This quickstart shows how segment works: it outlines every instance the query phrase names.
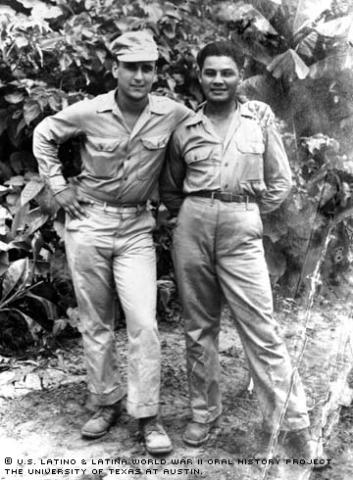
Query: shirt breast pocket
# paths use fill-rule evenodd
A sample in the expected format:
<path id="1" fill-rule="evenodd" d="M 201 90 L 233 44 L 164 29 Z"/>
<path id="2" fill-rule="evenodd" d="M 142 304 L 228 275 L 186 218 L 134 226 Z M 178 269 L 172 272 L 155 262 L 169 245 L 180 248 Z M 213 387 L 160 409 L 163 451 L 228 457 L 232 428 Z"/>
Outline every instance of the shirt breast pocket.
<path id="1" fill-rule="evenodd" d="M 240 181 L 245 181 L 249 180 L 254 181 L 263 180 L 263 154 L 265 150 L 264 143 L 260 140 L 252 140 L 242 139 L 237 141 L 237 147 L 239 158 L 239 165 Z"/>
<path id="2" fill-rule="evenodd" d="M 145 180 L 150 178 L 157 174 L 162 165 L 164 158 L 166 147 L 169 139 L 169 135 L 159 135 L 161 136 L 147 137 L 141 138 L 141 143 L 140 156 L 137 168 L 137 178 L 140 180 Z"/>
<path id="3" fill-rule="evenodd" d="M 93 176 L 100 178 L 111 178 L 116 176 L 119 165 L 120 165 L 122 156 L 119 147 L 122 143 L 121 139 L 99 137 L 87 136 L 86 139 L 87 142 L 86 147 L 88 152 L 86 168 Z"/>

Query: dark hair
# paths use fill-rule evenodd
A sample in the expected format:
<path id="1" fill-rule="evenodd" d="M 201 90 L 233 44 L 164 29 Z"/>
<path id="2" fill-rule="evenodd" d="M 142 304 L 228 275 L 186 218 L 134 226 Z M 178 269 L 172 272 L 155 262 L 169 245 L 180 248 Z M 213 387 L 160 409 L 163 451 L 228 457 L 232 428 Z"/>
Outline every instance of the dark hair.
<path id="1" fill-rule="evenodd" d="M 240 69 L 243 67 L 244 61 L 244 55 L 237 50 L 233 43 L 226 41 L 217 41 L 208 44 L 202 48 L 199 52 L 197 56 L 197 63 L 201 71 L 206 58 L 210 56 L 226 56 L 232 58 L 237 65 Z"/>

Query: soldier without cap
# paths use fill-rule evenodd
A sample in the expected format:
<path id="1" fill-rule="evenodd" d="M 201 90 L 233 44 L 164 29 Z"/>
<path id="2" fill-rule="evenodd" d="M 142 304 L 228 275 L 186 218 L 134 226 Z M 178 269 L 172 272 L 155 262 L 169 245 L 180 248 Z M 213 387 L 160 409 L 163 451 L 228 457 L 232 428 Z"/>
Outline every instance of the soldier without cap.
<path id="1" fill-rule="evenodd" d="M 264 450 L 279 425 L 295 458 L 322 458 L 323 462 L 315 468 L 321 468 L 327 464 L 320 445 L 312 440 L 309 431 L 309 420 L 303 387 L 297 372 L 293 371 L 285 345 L 278 333 L 278 327 L 273 315 L 271 287 L 262 242 L 262 222 L 260 213 L 265 214 L 275 210 L 284 200 L 291 188 L 291 174 L 286 154 L 270 108 L 262 102 L 242 102 L 238 95 L 238 88 L 242 75 L 239 56 L 233 45 L 227 42 L 215 42 L 205 46 L 198 55 L 199 77 L 206 101 L 194 116 L 184 121 L 173 134 L 168 151 L 166 164 L 160 180 L 161 198 L 172 213 L 178 215 L 176 228 L 174 232 L 175 268 L 184 313 L 187 354 L 187 365 L 192 418 L 184 433 L 183 439 L 188 445 L 199 446 L 206 442 L 213 427 L 217 424 L 222 411 L 218 349 L 221 310 L 223 299 L 227 302 L 243 345 L 263 415 L 264 427 Z"/>
<path id="2" fill-rule="evenodd" d="M 121 402 L 126 393 L 119 372 L 119 363 L 114 336 L 114 296 L 117 291 L 125 314 L 128 338 L 127 410 L 129 414 L 138 419 L 147 449 L 150 453 L 166 453 L 172 450 L 172 444 L 158 417 L 160 381 L 160 345 L 156 320 L 156 261 L 152 235 L 155 221 L 146 204 L 156 186 L 169 137 L 179 123 L 192 113 L 184 106 L 166 98 L 149 94 L 155 77 L 158 52 L 155 42 L 147 30 L 122 34 L 113 45 L 118 59 L 112 71 L 118 82 L 117 89 L 89 100 L 79 102 L 44 120 L 35 129 L 33 146 L 41 175 L 47 179 L 58 203 L 66 211 L 65 244 L 79 309 L 88 379 L 88 388 L 98 408 L 94 415 L 82 426 L 82 437 L 97 438 L 105 434 L 116 421 L 121 411 Z M 82 171 L 78 177 L 76 190 L 67 184 L 62 174 L 62 167 L 57 154 L 59 145 L 71 138 L 80 135 L 84 138 L 81 148 Z"/>

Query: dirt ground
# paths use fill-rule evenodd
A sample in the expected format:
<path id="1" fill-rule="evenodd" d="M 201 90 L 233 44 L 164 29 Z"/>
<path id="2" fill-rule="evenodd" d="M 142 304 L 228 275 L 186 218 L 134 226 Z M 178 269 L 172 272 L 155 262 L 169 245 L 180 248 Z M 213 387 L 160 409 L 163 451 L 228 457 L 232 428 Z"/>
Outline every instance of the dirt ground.
<path id="1" fill-rule="evenodd" d="M 261 419 L 255 394 L 247 390 L 249 378 L 245 358 L 234 326 L 226 311 L 224 315 L 220 344 L 220 354 L 222 367 L 223 411 L 221 426 L 215 430 L 207 444 L 199 448 L 190 448 L 183 444 L 181 437 L 189 417 L 184 342 L 181 322 L 161 323 L 160 328 L 163 356 L 161 402 L 161 412 L 164 424 L 173 440 L 174 450 L 168 457 L 154 458 L 147 454 L 137 432 L 137 423 L 124 412 L 118 424 L 102 439 L 88 441 L 80 438 L 80 428 L 90 415 L 86 400 L 85 375 L 80 338 L 62 340 L 54 355 L 48 358 L 30 359 L 0 359 L 0 401 L 1 423 L 0 478 L 8 480 L 26 479 L 41 480 L 96 480 L 100 479 L 145 480 L 195 480 L 199 478 L 213 480 L 285 480 L 305 478 L 313 480 L 351 480 L 353 476 L 353 407 L 351 403 L 353 382 L 345 384 L 345 400 L 340 399 L 339 406 L 326 422 L 326 449 L 331 462 L 331 467 L 318 473 L 312 473 L 309 468 L 297 465 L 251 464 L 258 450 L 261 427 Z M 346 336 L 341 326 L 350 320 L 351 303 L 338 301 L 335 293 L 330 300 L 317 301 L 310 316 L 308 353 L 300 369 L 307 393 L 311 417 L 315 428 L 322 417 L 328 390 L 338 382 L 343 371 L 348 372 L 352 365 L 347 367 L 347 358 L 352 359 L 352 336 L 349 336 L 350 352 L 345 352 Z M 277 315 L 283 335 L 293 358 L 298 350 L 303 327 L 299 320 L 305 316 L 305 306 L 298 307 L 282 302 L 277 308 Z M 123 328 L 117 332 L 123 372 L 126 366 L 126 332 Z"/>

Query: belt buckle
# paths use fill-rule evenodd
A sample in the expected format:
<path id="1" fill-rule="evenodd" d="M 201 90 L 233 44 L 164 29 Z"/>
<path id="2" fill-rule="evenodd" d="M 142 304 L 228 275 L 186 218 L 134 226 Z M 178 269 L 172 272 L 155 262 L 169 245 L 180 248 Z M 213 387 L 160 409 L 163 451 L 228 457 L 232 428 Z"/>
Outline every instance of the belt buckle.
<path id="1" fill-rule="evenodd" d="M 223 197 L 223 199 L 222 200 L 226 202 L 232 202 L 233 196 L 234 195 L 230 192 L 221 192 L 221 197 Z"/>
<path id="2" fill-rule="evenodd" d="M 217 191 L 212 191 L 211 194 L 211 206 L 215 205 L 214 204 L 214 199 L 215 201 Z"/>

